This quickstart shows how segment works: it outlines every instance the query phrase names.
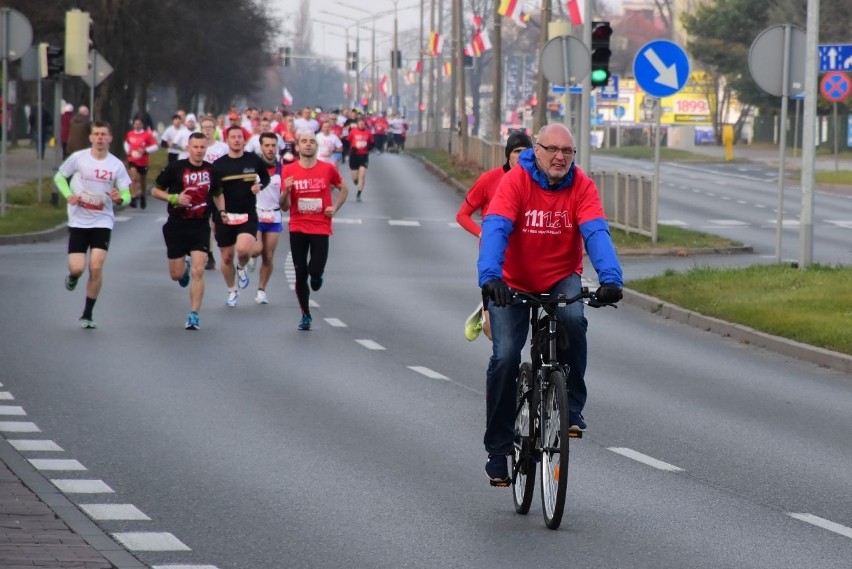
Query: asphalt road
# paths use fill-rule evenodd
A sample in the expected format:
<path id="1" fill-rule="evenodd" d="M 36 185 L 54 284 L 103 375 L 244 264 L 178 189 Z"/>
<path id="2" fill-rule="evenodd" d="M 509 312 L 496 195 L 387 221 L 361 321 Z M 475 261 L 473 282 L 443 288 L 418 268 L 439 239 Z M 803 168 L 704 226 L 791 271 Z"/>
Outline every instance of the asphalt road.
<path id="1" fill-rule="evenodd" d="M 200 332 L 183 331 L 188 294 L 168 279 L 160 228 L 165 207 L 126 212 L 116 229 L 104 289 L 95 310 L 98 331 L 77 329 L 84 294 L 64 291 L 65 243 L 0 247 L 2 384 L 41 432 L 5 437 L 55 441 L 64 451 L 26 452 L 27 459 L 75 459 L 86 470 L 46 471 L 49 479 L 102 480 L 114 493 L 68 494 L 76 504 L 132 504 L 150 520 L 97 520 L 106 531 L 128 541 L 127 532 L 165 532 L 189 550 L 131 550 L 149 566 L 174 564 L 237 568 L 318 567 L 496 567 L 553 564 L 591 568 L 840 568 L 852 560 L 852 414 L 852 382 L 845 376 L 661 319 L 630 306 L 590 311 L 589 433 L 572 447 L 569 497 L 563 526 L 556 532 L 545 530 L 537 499 L 528 517 L 514 514 L 509 491 L 489 487 L 483 475 L 484 373 L 491 346 L 484 340 L 465 342 L 461 325 L 476 303 L 475 240 L 453 224 L 459 196 L 430 177 L 419 163 L 404 156 L 372 157 L 365 203 L 347 202 L 336 223 L 324 288 L 314 295 L 314 331 L 297 332 L 299 311 L 286 277 L 287 245 L 280 247 L 268 307 L 253 304 L 254 281 L 235 309 L 227 308 L 221 274 L 209 272 Z M 626 276 L 646 270 L 647 261 L 625 259 Z"/>

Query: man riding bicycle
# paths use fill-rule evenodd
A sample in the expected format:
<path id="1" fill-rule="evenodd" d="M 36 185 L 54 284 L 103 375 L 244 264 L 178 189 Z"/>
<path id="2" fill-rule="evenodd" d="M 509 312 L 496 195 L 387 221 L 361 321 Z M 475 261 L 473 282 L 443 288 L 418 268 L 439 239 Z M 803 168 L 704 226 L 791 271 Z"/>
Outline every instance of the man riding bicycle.
<path id="1" fill-rule="evenodd" d="M 531 293 L 565 294 L 570 297 L 580 293 L 584 245 L 601 284 L 596 293 L 599 303 L 616 303 L 622 298 L 622 273 L 595 183 L 573 162 L 576 151 L 573 134 L 562 123 L 542 127 L 534 148 L 520 153 L 519 166 L 505 173 L 484 217 L 478 266 L 479 284 L 490 301 L 491 328 L 493 345 L 486 377 L 487 424 L 483 442 L 489 457 L 485 469 L 491 482 L 506 483 L 510 478 L 506 457 L 513 451 L 516 381 L 529 327 L 530 311 L 528 304 L 512 304 L 511 288 Z M 585 431 L 586 425 L 582 413 L 587 393 L 584 379 L 587 357 L 586 330 L 583 303 L 577 302 L 557 309 L 560 327 L 568 342 L 568 350 L 558 354 L 559 361 L 570 366 L 567 382 L 568 390 L 569 428 L 574 431 Z"/>

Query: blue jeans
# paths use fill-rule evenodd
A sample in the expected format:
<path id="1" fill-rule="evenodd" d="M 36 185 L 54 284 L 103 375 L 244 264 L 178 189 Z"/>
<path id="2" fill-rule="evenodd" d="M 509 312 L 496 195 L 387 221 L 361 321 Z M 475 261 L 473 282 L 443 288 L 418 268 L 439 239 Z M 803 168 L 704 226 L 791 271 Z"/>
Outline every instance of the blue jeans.
<path id="1" fill-rule="evenodd" d="M 528 305 L 512 305 L 498 308 L 492 304 L 489 308 L 493 349 L 486 376 L 486 394 L 487 424 L 483 442 L 488 454 L 509 454 L 513 451 L 514 424 L 516 405 L 517 378 L 523 349 L 525 348 L 529 330 L 531 313 Z M 566 353 L 557 353 L 558 360 L 570 366 L 570 371 L 567 379 L 569 411 L 581 412 L 586 402 L 587 393 L 584 377 L 587 360 L 587 344 L 586 339 L 587 321 L 584 315 L 584 303 L 578 302 L 556 309 L 560 324 L 568 338 L 569 348 Z M 563 293 L 570 297 L 579 293 L 582 285 L 580 275 L 572 274 L 555 285 L 549 293 L 556 294 Z"/>

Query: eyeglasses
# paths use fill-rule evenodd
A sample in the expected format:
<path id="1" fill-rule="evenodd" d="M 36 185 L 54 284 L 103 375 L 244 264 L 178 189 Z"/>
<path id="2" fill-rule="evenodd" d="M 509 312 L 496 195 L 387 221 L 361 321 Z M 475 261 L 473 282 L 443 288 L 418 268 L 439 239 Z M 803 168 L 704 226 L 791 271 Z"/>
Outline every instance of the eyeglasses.
<path id="1" fill-rule="evenodd" d="M 570 157 L 576 154 L 576 148 L 568 147 L 545 146 L 540 143 L 535 143 L 544 150 L 546 154 L 551 156 L 555 156 L 557 152 L 561 152 L 565 157 Z"/>

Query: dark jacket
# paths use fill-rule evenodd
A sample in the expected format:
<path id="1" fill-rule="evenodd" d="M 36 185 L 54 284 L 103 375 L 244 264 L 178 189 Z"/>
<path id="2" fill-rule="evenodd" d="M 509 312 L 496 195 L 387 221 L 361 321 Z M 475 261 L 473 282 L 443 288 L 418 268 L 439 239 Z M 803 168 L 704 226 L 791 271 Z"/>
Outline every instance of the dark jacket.
<path id="1" fill-rule="evenodd" d="M 66 149 L 68 154 L 81 150 L 90 146 L 89 138 L 91 121 L 88 115 L 77 113 L 71 118 L 69 126 L 68 139 Z"/>

